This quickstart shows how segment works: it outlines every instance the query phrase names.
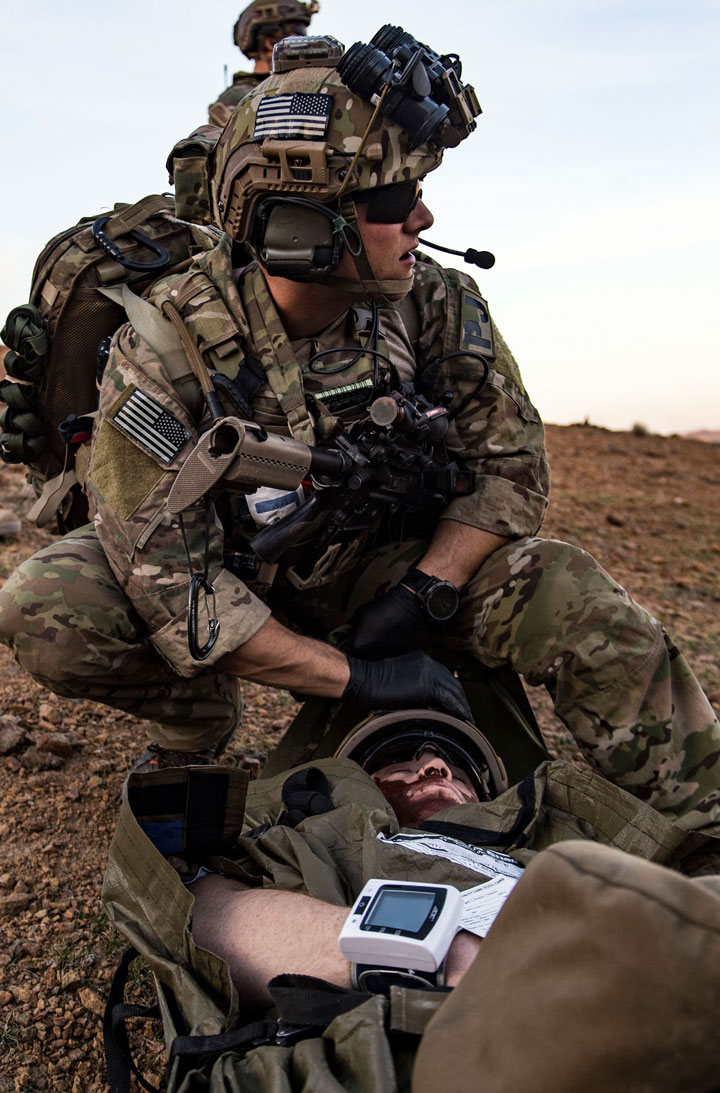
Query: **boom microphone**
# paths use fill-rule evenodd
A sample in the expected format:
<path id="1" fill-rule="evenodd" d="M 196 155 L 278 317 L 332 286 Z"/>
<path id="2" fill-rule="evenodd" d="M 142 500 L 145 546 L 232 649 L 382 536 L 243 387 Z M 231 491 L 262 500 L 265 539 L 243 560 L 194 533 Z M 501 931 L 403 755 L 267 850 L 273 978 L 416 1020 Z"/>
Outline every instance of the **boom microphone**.
<path id="1" fill-rule="evenodd" d="M 495 263 L 495 257 L 492 253 L 485 251 L 480 251 L 470 248 L 465 251 L 461 251 L 431 243 L 425 239 L 419 239 L 419 243 L 427 247 L 451 254 L 462 256 L 465 262 L 476 265 L 485 269 L 490 269 Z"/>

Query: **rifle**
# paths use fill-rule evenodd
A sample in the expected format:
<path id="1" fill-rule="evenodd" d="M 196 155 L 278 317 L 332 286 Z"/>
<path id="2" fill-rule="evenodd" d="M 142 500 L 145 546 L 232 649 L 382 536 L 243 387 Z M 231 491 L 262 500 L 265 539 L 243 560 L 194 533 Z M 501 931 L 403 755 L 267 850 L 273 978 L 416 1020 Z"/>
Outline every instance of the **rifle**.
<path id="1" fill-rule="evenodd" d="M 322 563 L 330 551 L 332 561 L 344 543 L 378 524 L 382 516 L 409 505 L 415 508 L 446 504 L 451 497 L 472 493 L 475 475 L 447 458 L 443 442 L 449 425 L 448 406 L 436 405 L 405 384 L 402 389 L 374 399 L 369 408 L 367 417 L 342 432 L 327 448 L 309 446 L 291 437 L 268 433 L 262 425 L 232 417 L 219 418 L 203 436 L 178 473 L 168 498 L 169 512 L 179 515 L 222 481 L 222 487 L 250 492 L 262 486 L 291 490 L 303 484 L 307 499 L 290 514 L 263 528 L 249 541 L 254 553 L 265 563 L 276 564 L 292 549 L 297 585 L 303 586 L 302 574 Z"/>

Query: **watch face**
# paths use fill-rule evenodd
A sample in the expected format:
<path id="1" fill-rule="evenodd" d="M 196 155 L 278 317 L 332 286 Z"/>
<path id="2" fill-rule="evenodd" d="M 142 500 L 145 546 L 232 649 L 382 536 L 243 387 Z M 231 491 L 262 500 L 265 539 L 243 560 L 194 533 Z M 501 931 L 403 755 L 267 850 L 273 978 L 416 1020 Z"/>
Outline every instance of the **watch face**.
<path id="1" fill-rule="evenodd" d="M 448 582 L 440 582 L 428 591 L 425 603 L 426 609 L 429 615 L 433 620 L 441 622 L 451 619 L 457 610 L 459 602 L 459 595 L 457 589 Z"/>

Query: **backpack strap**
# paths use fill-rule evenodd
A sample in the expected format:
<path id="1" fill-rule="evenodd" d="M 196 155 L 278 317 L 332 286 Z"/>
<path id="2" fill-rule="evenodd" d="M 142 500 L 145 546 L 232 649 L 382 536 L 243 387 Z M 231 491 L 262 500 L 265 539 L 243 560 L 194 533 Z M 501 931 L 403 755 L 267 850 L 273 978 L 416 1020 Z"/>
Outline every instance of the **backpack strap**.
<path id="1" fill-rule="evenodd" d="M 142 1087 L 150 1093 L 159 1093 L 159 1089 L 146 1081 L 134 1060 L 129 1044 L 125 1021 L 132 1018 L 160 1019 L 161 1014 L 158 1006 L 143 1006 L 124 1003 L 124 996 L 130 965 L 139 954 L 136 949 L 130 947 L 124 953 L 113 977 L 103 1016 L 103 1047 L 110 1093 L 129 1093 L 132 1073 L 136 1076 Z"/>
<path id="2" fill-rule="evenodd" d="M 149 344 L 164 366 L 171 380 L 175 383 L 191 374 L 193 370 L 187 358 L 179 335 L 169 320 L 152 304 L 132 291 L 126 283 L 112 288 L 99 288 L 98 291 L 124 308 L 129 321 L 139 335 Z"/>
<path id="3" fill-rule="evenodd" d="M 520 804 L 520 808 L 514 821 L 508 830 L 495 831 L 452 822 L 428 819 L 419 824 L 419 830 L 455 838 L 470 845 L 489 847 L 518 848 L 524 846 L 528 839 L 528 826 L 532 821 L 536 808 L 535 775 L 532 771 L 515 789 Z"/>

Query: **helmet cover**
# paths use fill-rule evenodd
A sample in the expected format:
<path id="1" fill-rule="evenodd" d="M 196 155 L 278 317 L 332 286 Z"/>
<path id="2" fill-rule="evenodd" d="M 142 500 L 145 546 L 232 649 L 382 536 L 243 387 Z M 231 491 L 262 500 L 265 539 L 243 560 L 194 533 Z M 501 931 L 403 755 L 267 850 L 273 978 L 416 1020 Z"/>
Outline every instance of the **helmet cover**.
<path id="1" fill-rule="evenodd" d="M 242 52 L 251 59 L 256 59 L 265 52 L 259 39 L 289 27 L 293 34 L 303 34 L 312 17 L 320 9 L 316 0 L 255 0 L 240 15 L 233 28 L 233 38 L 235 43 Z"/>
<path id="2" fill-rule="evenodd" d="M 272 74 L 240 103 L 228 123 L 218 145 L 215 162 L 215 187 L 222 228 L 236 240 L 248 240 L 252 234 L 253 219 L 259 200 L 266 195 L 280 196 L 284 194 L 305 197 L 322 204 L 333 202 L 342 188 L 345 193 L 419 179 L 440 165 L 443 148 L 427 144 L 412 149 L 410 138 L 399 124 L 376 112 L 372 104 L 346 88 L 335 68 L 312 65 Z M 362 143 L 361 155 L 354 158 Z"/>

